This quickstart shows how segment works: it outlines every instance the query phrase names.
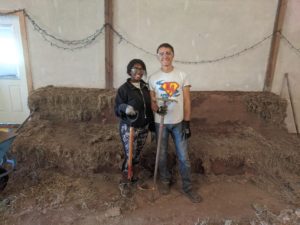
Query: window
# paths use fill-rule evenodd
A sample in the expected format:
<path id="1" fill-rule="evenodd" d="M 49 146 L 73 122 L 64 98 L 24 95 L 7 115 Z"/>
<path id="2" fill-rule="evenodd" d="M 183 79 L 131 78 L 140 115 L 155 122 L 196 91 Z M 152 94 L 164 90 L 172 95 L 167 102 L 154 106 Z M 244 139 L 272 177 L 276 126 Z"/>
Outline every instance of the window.
<path id="1" fill-rule="evenodd" d="M 19 65 L 19 61 L 18 47 L 16 38 L 13 25 L 11 24 L 0 24 L 0 80 L 1 78 L 10 79 L 19 79 L 18 71 Z"/>

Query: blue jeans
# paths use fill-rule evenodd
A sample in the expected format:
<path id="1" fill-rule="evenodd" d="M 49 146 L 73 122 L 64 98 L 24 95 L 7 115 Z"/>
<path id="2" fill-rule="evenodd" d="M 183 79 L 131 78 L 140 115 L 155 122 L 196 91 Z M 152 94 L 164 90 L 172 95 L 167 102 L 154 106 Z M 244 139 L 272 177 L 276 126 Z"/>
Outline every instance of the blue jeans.
<path id="1" fill-rule="evenodd" d="M 164 124 L 162 135 L 160 150 L 159 159 L 159 171 L 160 177 L 162 182 L 169 183 L 171 179 L 171 175 L 169 170 L 167 166 L 168 150 L 168 145 L 169 133 L 172 138 L 175 145 L 177 157 L 179 162 L 179 171 L 181 175 L 182 181 L 182 185 L 183 191 L 187 192 L 192 189 L 191 180 L 191 166 L 187 150 L 188 146 L 188 142 L 182 135 L 182 122 L 175 124 Z M 156 131 L 159 135 L 159 130 L 160 124 L 156 123 Z"/>

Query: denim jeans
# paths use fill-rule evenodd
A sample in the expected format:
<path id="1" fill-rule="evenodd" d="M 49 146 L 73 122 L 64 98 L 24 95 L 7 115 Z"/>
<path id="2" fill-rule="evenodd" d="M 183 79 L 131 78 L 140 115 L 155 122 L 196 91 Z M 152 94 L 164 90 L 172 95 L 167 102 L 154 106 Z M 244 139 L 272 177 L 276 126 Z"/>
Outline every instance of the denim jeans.
<path id="1" fill-rule="evenodd" d="M 171 177 L 170 171 L 167 166 L 168 150 L 168 141 L 170 134 L 175 145 L 177 158 L 179 163 L 179 171 L 181 175 L 182 181 L 182 185 L 183 191 L 187 192 L 192 189 L 191 180 L 191 166 L 187 150 L 188 146 L 188 141 L 183 137 L 182 132 L 182 122 L 175 124 L 164 124 L 162 135 L 160 150 L 159 161 L 159 172 L 161 181 L 165 183 L 170 183 Z M 159 135 L 159 130 L 160 124 L 156 123 L 156 131 Z"/>

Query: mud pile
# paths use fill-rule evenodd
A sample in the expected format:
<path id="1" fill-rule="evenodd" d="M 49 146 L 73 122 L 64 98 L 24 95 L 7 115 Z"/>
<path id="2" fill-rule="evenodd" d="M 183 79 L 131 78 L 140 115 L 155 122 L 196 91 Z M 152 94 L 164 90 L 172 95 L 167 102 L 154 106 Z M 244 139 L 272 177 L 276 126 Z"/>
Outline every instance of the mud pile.
<path id="1" fill-rule="evenodd" d="M 192 133 L 189 152 L 191 157 L 192 169 L 193 173 L 208 175 L 245 175 L 252 178 L 253 182 L 265 188 L 268 182 L 281 187 L 280 192 L 287 196 L 291 202 L 299 202 L 300 188 L 298 182 L 300 175 L 300 156 L 299 152 L 300 146 L 299 139 L 288 134 L 284 128 L 284 122 L 286 107 L 286 101 L 271 93 L 253 92 L 192 92 L 192 119 L 191 123 Z M 23 128 L 14 143 L 13 153 L 17 156 L 17 160 L 24 173 L 42 168 L 52 168 L 67 174 L 82 176 L 89 174 L 106 172 L 114 173 L 119 171 L 123 158 L 122 146 L 119 138 L 117 121 L 114 116 L 113 107 L 115 92 L 106 90 L 74 88 L 45 87 L 37 90 L 30 96 L 29 103 L 31 109 L 35 111 L 32 118 Z M 152 173 L 154 168 L 156 144 L 148 142 L 143 154 L 141 162 L 144 169 Z M 170 143 L 170 155 L 169 166 L 176 178 L 178 174 L 174 146 Z"/>

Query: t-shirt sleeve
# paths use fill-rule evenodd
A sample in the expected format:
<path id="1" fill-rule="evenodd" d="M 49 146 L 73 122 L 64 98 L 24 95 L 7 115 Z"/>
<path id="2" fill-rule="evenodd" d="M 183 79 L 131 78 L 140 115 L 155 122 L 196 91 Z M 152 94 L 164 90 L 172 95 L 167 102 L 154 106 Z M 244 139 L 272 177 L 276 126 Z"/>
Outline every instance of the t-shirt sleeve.
<path id="1" fill-rule="evenodd" d="M 153 84 L 153 79 L 151 79 L 151 76 L 148 81 L 149 89 L 151 91 L 155 91 L 155 88 Z"/>
<path id="2" fill-rule="evenodd" d="M 185 72 L 181 72 L 183 77 L 183 87 L 189 86 L 190 87 L 191 87 L 191 83 L 189 77 Z"/>

